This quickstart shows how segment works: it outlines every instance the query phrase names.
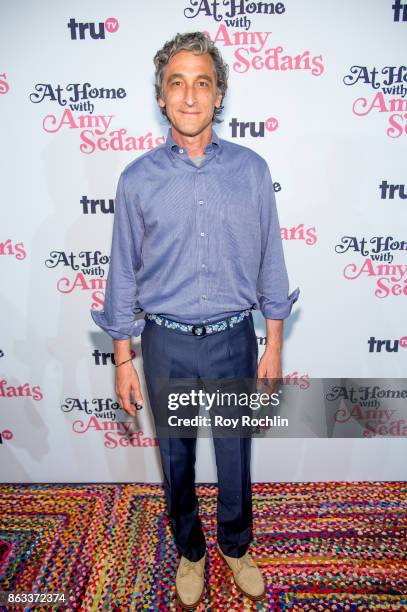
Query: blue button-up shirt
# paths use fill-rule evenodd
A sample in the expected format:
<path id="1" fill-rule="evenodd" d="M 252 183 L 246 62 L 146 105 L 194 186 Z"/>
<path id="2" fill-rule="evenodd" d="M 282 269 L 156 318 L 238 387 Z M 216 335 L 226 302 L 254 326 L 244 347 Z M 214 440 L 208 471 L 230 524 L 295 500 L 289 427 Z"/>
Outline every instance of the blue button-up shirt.
<path id="1" fill-rule="evenodd" d="M 106 281 L 104 311 L 91 310 L 93 321 L 114 339 L 125 339 L 142 333 L 145 321 L 135 316 L 140 312 L 160 314 L 173 320 L 196 325 L 216 321 L 251 307 L 260 308 L 266 319 L 285 319 L 290 314 L 292 305 L 298 298 L 299 288 L 288 295 L 288 282 L 272 179 L 266 161 L 251 149 L 219 138 L 213 129 L 211 143 L 205 148 L 205 158 L 198 167 L 188 156 L 186 149 L 178 146 L 172 136 L 170 127 L 165 143 L 142 155 L 127 166 L 120 176 L 116 195 L 109 270 Z"/>

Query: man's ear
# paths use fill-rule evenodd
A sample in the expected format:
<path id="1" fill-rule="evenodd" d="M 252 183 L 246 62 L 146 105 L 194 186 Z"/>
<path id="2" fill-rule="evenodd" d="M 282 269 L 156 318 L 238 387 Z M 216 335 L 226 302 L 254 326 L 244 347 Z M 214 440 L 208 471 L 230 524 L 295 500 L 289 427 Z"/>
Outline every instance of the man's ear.
<path id="1" fill-rule="evenodd" d="M 222 94 L 220 94 L 216 97 L 215 102 L 215 107 L 218 108 L 220 107 L 222 100 Z"/>
<path id="2" fill-rule="evenodd" d="M 164 108 L 166 105 L 165 101 L 160 97 L 158 100 L 159 106 L 162 108 Z"/>

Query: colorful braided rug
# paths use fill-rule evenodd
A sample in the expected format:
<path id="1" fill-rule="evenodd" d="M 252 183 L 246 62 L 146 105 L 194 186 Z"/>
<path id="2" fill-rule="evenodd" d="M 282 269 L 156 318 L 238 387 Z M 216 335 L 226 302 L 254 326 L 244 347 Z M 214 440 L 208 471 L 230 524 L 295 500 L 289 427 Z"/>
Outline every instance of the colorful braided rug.
<path id="1" fill-rule="evenodd" d="M 267 600 L 255 604 L 239 593 L 216 552 L 216 485 L 197 485 L 200 512 L 207 540 L 206 598 L 197 611 L 284 610 L 347 610 L 351 611 L 407 610 L 407 484 L 402 482 L 325 482 L 321 483 L 279 483 L 253 484 L 254 540 L 250 549 L 267 579 Z M 70 604 L 56 609 L 92 611 L 98 610 L 180 610 L 175 598 L 174 583 L 178 557 L 171 534 L 161 485 L 129 484 L 58 485 L 44 484 L 28 485 L 0 484 L 0 590 L 55 593 L 62 590 L 69 594 Z M 52 610 L 50 606 L 9 608 L 9 610 Z"/>

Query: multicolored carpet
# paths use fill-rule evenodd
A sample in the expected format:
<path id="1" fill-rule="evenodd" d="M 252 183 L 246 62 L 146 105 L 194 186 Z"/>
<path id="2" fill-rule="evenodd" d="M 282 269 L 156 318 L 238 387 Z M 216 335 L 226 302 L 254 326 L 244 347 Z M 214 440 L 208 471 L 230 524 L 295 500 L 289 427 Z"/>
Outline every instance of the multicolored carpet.
<path id="1" fill-rule="evenodd" d="M 255 539 L 251 549 L 267 580 L 267 601 L 255 604 L 238 593 L 230 574 L 226 574 L 216 551 L 216 485 L 197 485 L 201 516 L 207 539 L 206 601 L 197 610 L 226 611 L 255 610 L 350 610 L 407 610 L 407 484 L 402 482 L 328 482 L 324 483 L 274 483 L 253 485 Z M 158 485 L 53 485 L 49 484 L 27 485 L 0 484 L 0 590 L 46 592 L 64 591 L 70 595 L 70 605 L 60 610 L 179 610 L 175 597 L 174 580 L 178 559 L 166 514 L 162 487 Z M 52 608 L 33 606 L 24 610 L 47 610 Z"/>

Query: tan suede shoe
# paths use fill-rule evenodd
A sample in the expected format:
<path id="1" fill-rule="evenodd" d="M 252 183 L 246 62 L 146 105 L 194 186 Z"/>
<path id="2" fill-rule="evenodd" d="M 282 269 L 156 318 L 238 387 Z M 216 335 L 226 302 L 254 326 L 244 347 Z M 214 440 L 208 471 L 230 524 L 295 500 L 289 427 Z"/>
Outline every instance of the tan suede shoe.
<path id="1" fill-rule="evenodd" d="M 254 601 L 261 601 L 265 596 L 265 585 L 263 577 L 256 563 L 248 553 L 239 558 L 231 557 L 223 553 L 218 544 L 218 551 L 233 573 L 235 584 L 240 591 L 249 598 Z"/>
<path id="2" fill-rule="evenodd" d="M 205 590 L 204 581 L 205 554 L 199 561 L 195 562 L 188 560 L 185 556 L 181 556 L 176 576 L 176 594 L 181 606 L 188 610 L 196 608 L 203 599 Z"/>

